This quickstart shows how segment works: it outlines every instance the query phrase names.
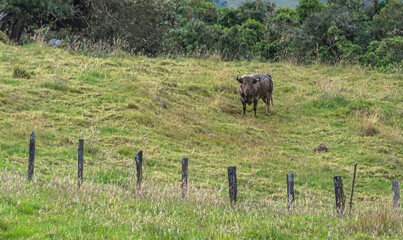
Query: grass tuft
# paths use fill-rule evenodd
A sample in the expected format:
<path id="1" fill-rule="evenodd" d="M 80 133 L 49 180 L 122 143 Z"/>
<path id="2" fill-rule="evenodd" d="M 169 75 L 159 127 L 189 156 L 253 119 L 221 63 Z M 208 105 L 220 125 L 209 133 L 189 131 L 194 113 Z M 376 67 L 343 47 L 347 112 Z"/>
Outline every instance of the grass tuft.
<path id="1" fill-rule="evenodd" d="M 13 77 L 16 78 L 21 78 L 30 79 L 32 74 L 34 73 L 30 73 L 26 70 L 19 66 L 15 66 L 17 67 L 14 67 L 13 73 Z"/>
<path id="2" fill-rule="evenodd" d="M 378 124 L 379 121 L 377 113 L 368 113 L 363 117 L 359 123 L 358 130 L 360 135 L 363 136 L 374 136 L 378 134 L 380 132 Z"/>
<path id="3" fill-rule="evenodd" d="M 127 103 L 127 108 L 132 109 L 138 109 L 139 108 L 136 104 L 135 102 L 131 101 Z"/>

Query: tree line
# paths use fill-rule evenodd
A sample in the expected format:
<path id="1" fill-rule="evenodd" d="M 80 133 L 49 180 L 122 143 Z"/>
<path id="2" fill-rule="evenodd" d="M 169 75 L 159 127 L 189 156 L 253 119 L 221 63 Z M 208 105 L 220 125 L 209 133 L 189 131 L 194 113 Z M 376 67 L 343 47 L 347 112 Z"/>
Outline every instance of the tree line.
<path id="1" fill-rule="evenodd" d="M 399 0 L 374 0 L 370 1 L 354 0 L 329 0 L 325 3 L 318 0 L 301 0 L 296 8 L 277 8 L 274 3 L 258 0 L 245 2 L 237 8 L 218 8 L 213 0 L 70 0 L 63 1 L 54 0 L 2 0 L 0 4 L 0 28 L 12 41 L 22 44 L 28 41 L 38 30 L 46 28 L 46 39 L 57 38 L 66 42 L 79 41 L 96 42 L 100 41 L 112 45 L 119 39 L 124 50 L 134 53 L 150 56 L 159 56 L 163 55 L 201 57 L 218 54 L 223 60 L 247 60 L 278 61 L 290 59 L 305 63 L 316 61 L 327 63 L 349 62 L 368 66 L 379 69 L 394 69 L 403 67 L 403 2 Z"/>

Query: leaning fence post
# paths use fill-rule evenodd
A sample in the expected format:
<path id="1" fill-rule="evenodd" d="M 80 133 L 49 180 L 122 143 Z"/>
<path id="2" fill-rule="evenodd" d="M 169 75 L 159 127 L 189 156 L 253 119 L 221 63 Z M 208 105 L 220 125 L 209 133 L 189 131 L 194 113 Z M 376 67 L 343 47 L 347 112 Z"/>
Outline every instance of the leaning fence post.
<path id="1" fill-rule="evenodd" d="M 231 204 L 236 202 L 237 194 L 237 181 L 236 170 L 236 166 L 230 166 L 227 168 L 228 172 L 229 188 L 229 194 Z"/>
<path id="2" fill-rule="evenodd" d="M 287 179 L 287 189 L 288 203 L 288 207 L 289 211 L 292 211 L 294 208 L 295 197 L 294 186 L 294 174 L 288 174 L 286 175 Z"/>
<path id="3" fill-rule="evenodd" d="M 135 157 L 137 173 L 137 186 L 140 187 L 141 187 L 142 179 L 142 165 L 143 151 L 141 150 Z"/>
<path id="4" fill-rule="evenodd" d="M 182 161 L 182 198 L 185 198 L 187 193 L 187 189 L 188 175 L 188 158 L 183 158 Z"/>
<path id="5" fill-rule="evenodd" d="M 31 181 L 32 181 L 33 176 L 34 172 L 34 168 L 35 152 L 35 148 L 36 136 L 34 131 L 33 131 L 30 136 L 29 154 L 28 171 L 28 180 Z"/>
<path id="6" fill-rule="evenodd" d="M 343 189 L 343 185 L 341 176 L 335 176 L 334 178 L 335 196 L 337 213 L 339 217 L 343 215 L 344 210 L 345 206 L 345 199 Z"/>
<path id="7" fill-rule="evenodd" d="M 349 216 L 351 216 L 352 207 L 353 203 L 353 197 L 354 189 L 356 174 L 357 166 L 357 162 L 355 162 L 354 167 L 354 173 L 352 182 L 352 186 L 350 198 L 349 209 Z"/>
<path id="8" fill-rule="evenodd" d="M 393 208 L 397 211 L 401 210 L 400 209 L 400 197 L 399 182 L 397 181 L 393 181 L 392 184 L 392 188 L 393 204 Z"/>
<path id="9" fill-rule="evenodd" d="M 79 139 L 78 154 L 78 187 L 80 187 L 83 182 L 83 165 L 84 147 L 84 141 L 83 139 Z"/>

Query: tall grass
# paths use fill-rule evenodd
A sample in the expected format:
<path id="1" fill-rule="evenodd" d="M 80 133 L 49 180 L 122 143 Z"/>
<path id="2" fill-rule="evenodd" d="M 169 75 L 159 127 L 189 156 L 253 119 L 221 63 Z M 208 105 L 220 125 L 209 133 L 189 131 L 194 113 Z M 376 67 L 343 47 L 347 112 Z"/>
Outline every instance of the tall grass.
<path id="1" fill-rule="evenodd" d="M 24 177 L 2 171 L 1 180 L 3 184 L 1 204 L 2 216 L 0 223 L 5 238 L 21 237 L 40 238 L 54 237 L 59 238 L 100 238 L 108 236 L 112 238 L 152 238 L 156 237 L 183 238 L 263 238 L 277 239 L 292 238 L 351 238 L 358 232 L 362 238 L 377 237 L 394 239 L 400 235 L 403 226 L 402 215 L 393 211 L 388 204 L 375 204 L 369 200 L 359 201 L 354 207 L 352 217 L 337 217 L 332 203 L 308 196 L 298 199 L 295 210 L 291 212 L 287 211 L 285 201 L 275 201 L 268 199 L 245 199 L 233 205 L 228 204 L 229 200 L 224 195 L 225 189 L 214 191 L 208 189 L 191 187 L 187 200 L 181 200 L 180 184 L 162 184 L 152 181 L 147 181 L 138 189 L 131 178 L 123 186 L 115 183 L 97 183 L 87 180 L 79 189 L 74 178 L 53 176 L 45 181 L 27 182 Z"/>

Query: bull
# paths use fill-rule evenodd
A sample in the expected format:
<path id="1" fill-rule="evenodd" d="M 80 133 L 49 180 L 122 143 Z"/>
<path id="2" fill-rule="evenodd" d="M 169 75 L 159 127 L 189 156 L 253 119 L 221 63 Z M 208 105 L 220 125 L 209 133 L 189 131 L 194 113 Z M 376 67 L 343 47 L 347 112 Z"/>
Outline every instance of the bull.
<path id="1" fill-rule="evenodd" d="M 252 74 L 248 75 L 245 75 L 240 78 L 237 76 L 236 80 L 239 82 L 238 92 L 241 102 L 243 106 L 243 114 L 246 115 L 246 104 L 251 105 L 253 102 L 254 108 L 253 107 L 255 118 L 256 116 L 256 109 L 259 99 L 262 99 L 266 106 L 266 117 L 269 113 L 270 101 L 274 109 L 272 94 L 273 90 L 273 82 L 271 76 L 268 74 Z"/>

